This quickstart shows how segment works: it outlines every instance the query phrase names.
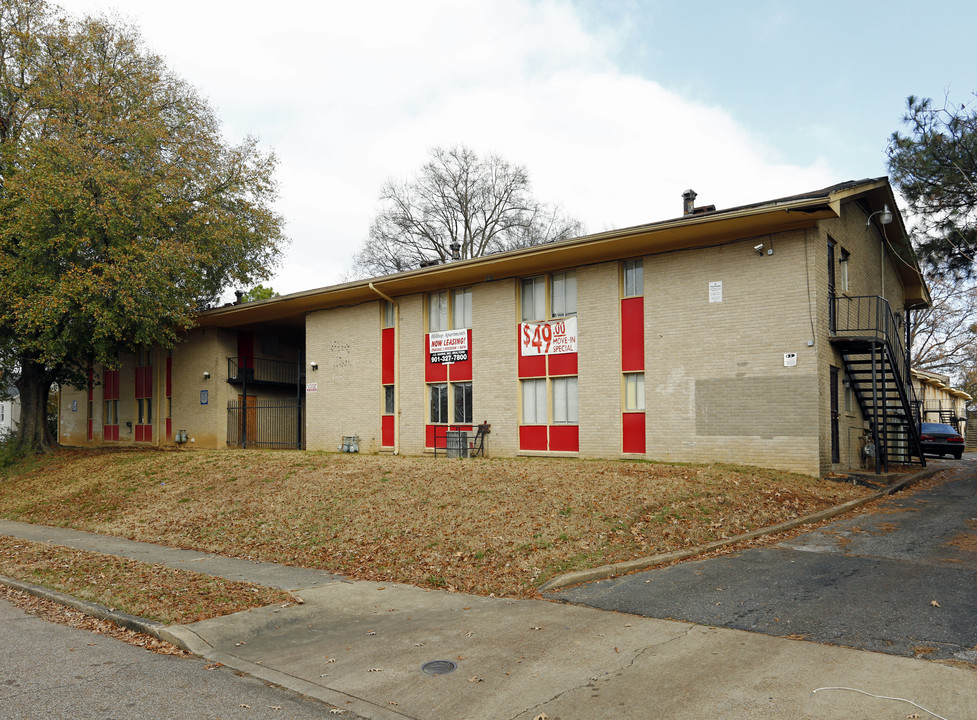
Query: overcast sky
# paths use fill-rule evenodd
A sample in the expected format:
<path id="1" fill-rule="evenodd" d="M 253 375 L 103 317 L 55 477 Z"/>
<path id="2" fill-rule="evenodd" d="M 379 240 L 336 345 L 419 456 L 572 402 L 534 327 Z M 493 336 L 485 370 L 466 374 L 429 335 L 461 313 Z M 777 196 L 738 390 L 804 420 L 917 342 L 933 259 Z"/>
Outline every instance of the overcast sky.
<path id="1" fill-rule="evenodd" d="M 699 203 L 728 207 L 810 190 L 843 181 L 885 175 L 885 140 L 899 125 L 908 94 L 965 101 L 977 87 L 971 37 L 977 22 L 977 3 L 827 0 L 818 3 L 759 0 L 640 1 L 524 0 L 263 1 L 243 0 L 63 0 L 59 4 L 71 14 L 114 12 L 141 28 L 148 45 L 213 103 L 231 141 L 252 133 L 279 157 L 280 203 L 292 243 L 271 285 L 283 294 L 341 282 L 369 229 L 383 181 L 413 175 L 434 145 L 466 144 L 480 153 L 494 152 L 529 169 L 537 199 L 558 203 L 594 232 L 680 216 L 681 192 L 695 188 Z"/>

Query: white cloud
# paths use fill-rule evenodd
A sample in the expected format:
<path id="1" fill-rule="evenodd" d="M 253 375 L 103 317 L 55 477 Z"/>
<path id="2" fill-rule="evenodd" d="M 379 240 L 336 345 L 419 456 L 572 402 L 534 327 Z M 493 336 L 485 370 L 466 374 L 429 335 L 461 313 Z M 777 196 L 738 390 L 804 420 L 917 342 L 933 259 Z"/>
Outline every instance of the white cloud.
<path id="1" fill-rule="evenodd" d="M 682 190 L 695 187 L 701 203 L 726 207 L 820 187 L 845 178 L 833 177 L 823 160 L 803 168 L 786 163 L 725 111 L 686 99 L 646 78 L 622 74 L 611 64 L 608 48 L 616 36 L 589 32 L 568 2 L 512 0 L 470 4 L 439 0 L 312 4 L 290 0 L 273 3 L 115 0 L 114 5 L 140 25 L 151 47 L 213 101 L 232 139 L 251 132 L 274 148 L 280 160 L 281 204 L 293 242 L 279 275 L 270 283 L 282 293 L 338 282 L 368 230 L 382 181 L 414 173 L 434 145 L 464 143 L 481 152 L 493 151 L 529 168 L 539 199 L 560 203 L 593 231 L 674 217 L 680 213 Z M 96 0 L 68 0 L 61 4 L 70 12 L 107 7 Z"/>

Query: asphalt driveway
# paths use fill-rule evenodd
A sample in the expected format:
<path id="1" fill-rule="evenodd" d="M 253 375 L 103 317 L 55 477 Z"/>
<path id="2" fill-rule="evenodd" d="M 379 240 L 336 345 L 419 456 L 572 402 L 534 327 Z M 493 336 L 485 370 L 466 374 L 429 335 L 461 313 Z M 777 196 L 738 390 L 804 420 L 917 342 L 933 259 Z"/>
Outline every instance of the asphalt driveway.
<path id="1" fill-rule="evenodd" d="M 666 618 L 808 640 L 913 657 L 961 660 L 977 664 L 977 459 L 966 455 L 963 461 L 931 461 L 936 467 L 946 467 L 947 482 L 905 496 L 896 495 L 867 513 L 846 518 L 778 544 L 546 593 L 551 599 L 656 618 Z"/>

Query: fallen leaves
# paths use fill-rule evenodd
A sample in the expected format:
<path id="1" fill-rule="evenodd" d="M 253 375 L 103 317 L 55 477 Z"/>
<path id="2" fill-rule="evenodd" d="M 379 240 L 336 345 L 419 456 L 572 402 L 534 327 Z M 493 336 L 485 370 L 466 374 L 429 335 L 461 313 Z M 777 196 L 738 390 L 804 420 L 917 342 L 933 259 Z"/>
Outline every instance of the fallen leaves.
<path id="1" fill-rule="evenodd" d="M 532 596 L 538 584 L 557 573 L 694 545 L 788 519 L 866 494 L 866 488 L 769 470 L 725 465 L 680 466 L 612 461 L 581 462 L 538 458 L 471 460 L 457 473 L 458 466 L 435 458 L 206 450 L 178 453 L 149 450 L 83 451 L 41 458 L 35 466 L 10 475 L 0 499 L 0 512 L 28 522 L 68 526 L 132 539 L 253 559 L 323 569 L 353 578 L 385 583 L 396 582 L 495 596 Z M 392 482 L 372 482 L 384 473 Z"/>

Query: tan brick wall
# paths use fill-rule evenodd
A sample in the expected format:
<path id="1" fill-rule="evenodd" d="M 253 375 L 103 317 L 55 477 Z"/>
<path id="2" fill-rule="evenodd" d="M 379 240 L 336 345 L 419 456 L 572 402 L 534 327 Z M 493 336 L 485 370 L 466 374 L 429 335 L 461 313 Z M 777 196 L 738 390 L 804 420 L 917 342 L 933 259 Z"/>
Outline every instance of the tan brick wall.
<path id="1" fill-rule="evenodd" d="M 580 455 L 586 457 L 612 457 L 620 455 L 622 446 L 621 381 L 621 336 L 619 262 L 609 262 L 577 269 L 578 297 L 578 374 Z"/>
<path id="2" fill-rule="evenodd" d="M 399 397 L 400 452 L 404 454 L 420 454 L 424 452 L 428 397 L 424 377 L 425 354 L 424 329 L 424 295 L 417 294 L 395 299 L 399 302 L 400 327 L 398 333 L 398 365 L 396 369 Z"/>
<path id="3" fill-rule="evenodd" d="M 89 444 L 87 438 L 87 389 L 81 389 L 65 386 L 60 390 L 59 403 L 59 420 L 58 431 L 59 435 L 58 442 L 63 445 L 70 446 L 83 446 Z M 100 417 L 100 408 L 95 407 L 96 416 Z M 96 387 L 96 406 L 99 396 Z M 94 429 L 100 434 L 101 430 L 100 426 Z"/>
<path id="4" fill-rule="evenodd" d="M 317 384 L 317 392 L 306 392 L 306 449 L 336 451 L 345 436 L 360 436 L 360 452 L 374 452 L 380 449 L 380 415 L 382 398 L 380 380 L 380 304 L 378 300 L 351 307 L 318 311 L 308 314 L 306 324 L 306 355 L 308 363 L 317 362 L 318 370 L 307 375 L 307 382 Z"/>
<path id="5" fill-rule="evenodd" d="M 817 385 L 817 355 L 806 343 L 811 337 L 810 309 L 806 295 L 804 231 L 748 239 L 720 247 L 646 257 L 644 263 L 646 347 L 646 379 L 647 457 L 662 460 L 740 462 L 816 474 L 818 466 Z M 709 302 L 709 282 L 722 282 L 722 302 Z M 784 367 L 784 353 L 797 353 L 797 366 Z M 761 242 L 775 253 L 758 255 L 752 247 Z"/>
<path id="6" fill-rule="evenodd" d="M 239 390 L 227 382 L 227 358 L 237 356 L 237 335 L 235 331 L 211 328 L 194 329 L 173 351 L 172 366 L 172 427 L 174 434 L 179 430 L 185 430 L 192 441 L 187 443 L 188 447 L 222 448 L 227 444 L 227 416 L 228 400 L 237 399 Z M 201 390 L 207 390 L 207 405 L 201 403 Z M 156 426 L 157 437 L 161 434 L 161 425 Z M 209 380 L 203 377 L 205 371 L 210 373 Z M 156 393 L 158 397 L 165 393 L 164 389 Z M 161 360 L 158 366 L 166 362 Z"/>
<path id="7" fill-rule="evenodd" d="M 473 402 L 474 422 L 479 423 L 485 421 L 491 424 L 491 433 L 488 439 L 488 454 L 499 456 L 514 455 L 518 451 L 519 387 L 516 364 L 518 315 L 517 304 L 517 284 L 513 278 L 475 285 L 472 292 L 473 356 Z"/>

